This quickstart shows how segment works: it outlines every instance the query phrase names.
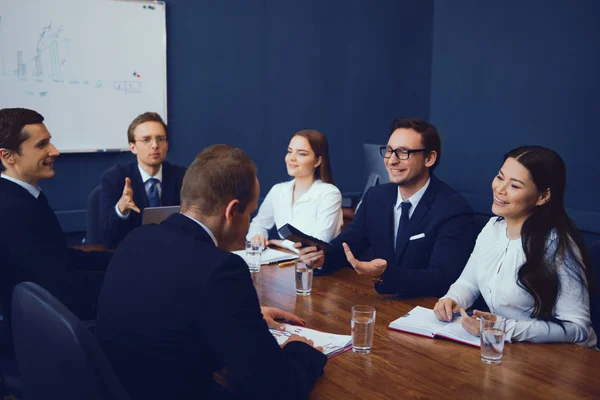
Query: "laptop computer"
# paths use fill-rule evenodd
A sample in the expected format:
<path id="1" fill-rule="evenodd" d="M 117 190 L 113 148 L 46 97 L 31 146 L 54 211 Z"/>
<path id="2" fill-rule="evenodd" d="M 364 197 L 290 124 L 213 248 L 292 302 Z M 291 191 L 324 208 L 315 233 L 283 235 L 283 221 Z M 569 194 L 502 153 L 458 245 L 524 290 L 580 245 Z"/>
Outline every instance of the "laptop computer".
<path id="1" fill-rule="evenodd" d="M 164 206 L 160 207 L 149 207 L 144 209 L 142 213 L 142 225 L 149 224 L 158 224 L 165 220 L 170 214 L 176 213 L 180 211 L 180 206 Z"/>

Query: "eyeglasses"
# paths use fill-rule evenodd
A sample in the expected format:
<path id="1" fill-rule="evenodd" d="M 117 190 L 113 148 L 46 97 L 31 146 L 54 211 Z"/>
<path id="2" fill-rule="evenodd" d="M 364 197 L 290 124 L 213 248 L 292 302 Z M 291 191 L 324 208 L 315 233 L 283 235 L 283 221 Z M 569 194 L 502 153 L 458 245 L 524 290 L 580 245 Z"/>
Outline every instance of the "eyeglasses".
<path id="1" fill-rule="evenodd" d="M 380 146 L 380 152 L 381 156 L 385 158 L 391 158 L 392 154 L 395 154 L 396 158 L 400 160 L 408 160 L 411 154 L 421 152 L 427 151 L 427 149 L 411 149 L 401 148 L 393 149 L 388 146 Z"/>
<path id="2" fill-rule="evenodd" d="M 150 146 L 154 140 L 155 140 L 158 145 L 159 145 L 163 144 L 167 142 L 167 136 L 161 136 L 153 137 L 147 136 L 139 139 L 135 139 L 136 142 L 140 142 L 147 146 Z"/>

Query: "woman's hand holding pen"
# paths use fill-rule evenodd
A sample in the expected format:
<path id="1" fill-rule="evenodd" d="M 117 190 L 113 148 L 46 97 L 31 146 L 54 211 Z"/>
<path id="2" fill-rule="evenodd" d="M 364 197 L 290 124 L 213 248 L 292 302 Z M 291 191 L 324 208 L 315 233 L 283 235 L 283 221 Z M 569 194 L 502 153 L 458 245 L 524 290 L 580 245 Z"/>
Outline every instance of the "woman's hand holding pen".
<path id="1" fill-rule="evenodd" d="M 268 241 L 265 235 L 263 234 L 255 234 L 250 240 L 252 243 L 261 245 L 264 248 L 262 249 L 266 249 L 268 245 Z"/>
<path id="2" fill-rule="evenodd" d="M 441 298 L 435 305 L 433 309 L 435 315 L 438 320 L 450 322 L 453 318 L 453 313 L 458 312 L 460 309 L 457 303 L 453 299 L 447 298 Z"/>
<path id="3" fill-rule="evenodd" d="M 496 315 L 487 312 L 483 312 L 478 310 L 473 310 L 473 316 L 469 316 L 464 309 L 460 310 L 462 318 L 461 323 L 462 327 L 468 332 L 475 336 L 480 336 L 480 319 L 484 319 L 492 321 L 496 321 Z"/>

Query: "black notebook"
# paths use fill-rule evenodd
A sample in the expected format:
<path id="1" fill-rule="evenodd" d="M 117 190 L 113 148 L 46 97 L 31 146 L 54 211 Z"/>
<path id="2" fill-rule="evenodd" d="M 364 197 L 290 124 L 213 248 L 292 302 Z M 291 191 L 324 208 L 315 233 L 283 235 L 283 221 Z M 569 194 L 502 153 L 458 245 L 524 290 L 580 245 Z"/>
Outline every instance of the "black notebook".
<path id="1" fill-rule="evenodd" d="M 328 250 L 332 245 L 319 239 L 306 234 L 289 224 L 285 224 L 285 225 L 278 229 L 278 233 L 284 238 L 293 242 L 300 242 L 304 247 L 311 246 L 315 246 L 321 250 Z"/>

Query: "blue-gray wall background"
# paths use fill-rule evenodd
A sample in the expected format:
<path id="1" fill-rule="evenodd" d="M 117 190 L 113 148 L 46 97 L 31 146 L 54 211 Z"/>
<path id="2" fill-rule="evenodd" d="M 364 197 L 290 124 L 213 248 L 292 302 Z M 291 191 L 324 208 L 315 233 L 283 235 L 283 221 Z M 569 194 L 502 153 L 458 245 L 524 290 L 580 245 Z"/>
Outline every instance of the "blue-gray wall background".
<path id="1" fill-rule="evenodd" d="M 443 159 L 438 175 L 465 194 L 479 212 L 490 210 L 490 184 L 506 151 L 520 144 L 541 144 L 556 149 L 565 158 L 569 173 L 567 204 L 577 223 L 588 231 L 600 231 L 598 144 L 595 119 L 599 111 L 600 32 L 600 2 L 579 0 L 571 2 L 534 0 L 495 2 L 462 1 L 354 0 L 255 0 L 199 1 L 167 0 L 168 103 L 171 144 L 169 160 L 187 166 L 198 151 L 211 144 L 227 142 L 247 150 L 258 166 L 263 196 L 274 183 L 287 179 L 283 162 L 287 141 L 296 130 L 313 127 L 328 135 L 335 179 L 342 192 L 360 192 L 367 176 L 363 166 L 362 142 L 385 143 L 392 118 L 398 115 L 428 118 L 439 128 L 443 139 Z M 83 231 L 87 195 L 97 183 L 101 172 L 115 162 L 128 161 L 130 154 L 81 154 L 62 156 L 56 164 L 57 177 L 42 184 L 67 231 Z"/>

